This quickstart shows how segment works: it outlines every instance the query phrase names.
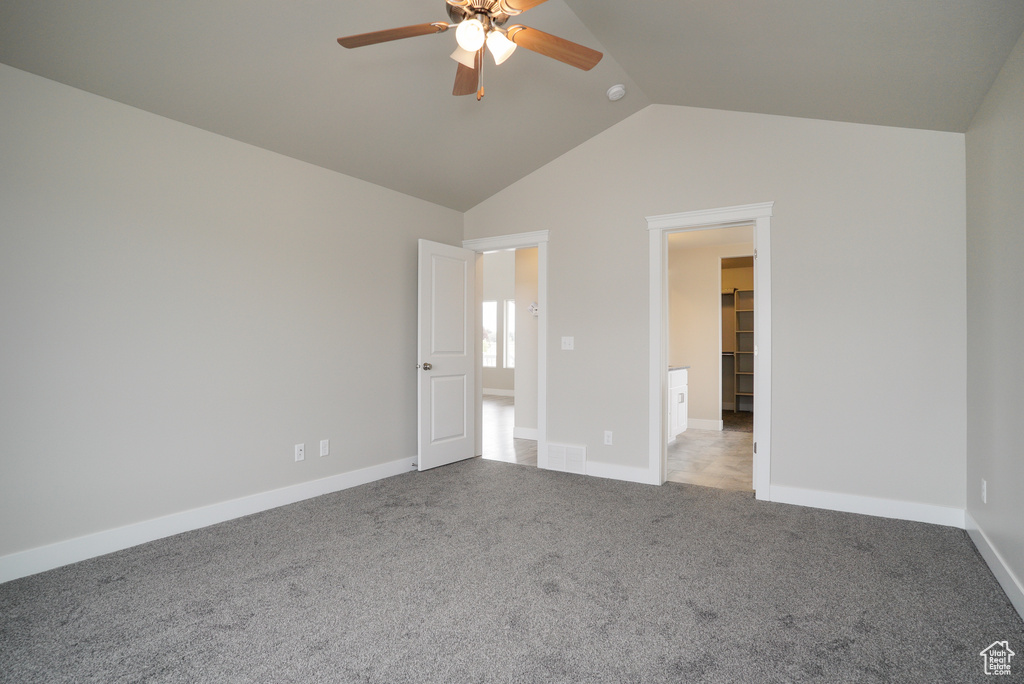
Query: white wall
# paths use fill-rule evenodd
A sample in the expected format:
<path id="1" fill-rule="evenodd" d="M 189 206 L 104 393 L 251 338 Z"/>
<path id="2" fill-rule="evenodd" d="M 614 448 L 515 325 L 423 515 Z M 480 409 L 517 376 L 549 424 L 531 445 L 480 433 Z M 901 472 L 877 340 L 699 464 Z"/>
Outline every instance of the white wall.
<path id="1" fill-rule="evenodd" d="M 997 575 L 1023 615 L 1024 609 L 1024 461 L 1020 444 L 1021 411 L 1024 406 L 1024 363 L 1021 350 L 1024 339 L 1024 316 L 1022 312 L 1022 265 L 1024 261 L 1024 38 L 1020 39 L 967 131 L 967 194 L 968 389 L 967 510 L 1015 580 Z M 988 502 L 981 501 L 981 479 L 987 480 Z"/>
<path id="2" fill-rule="evenodd" d="M 510 392 L 515 389 L 515 370 L 503 367 L 505 340 L 504 301 L 515 298 L 516 281 L 515 272 L 516 258 L 514 250 L 499 251 L 482 255 L 483 301 L 497 301 L 497 367 L 483 367 L 482 372 L 482 382 L 485 394 L 488 389 Z"/>
<path id="3" fill-rule="evenodd" d="M 515 253 L 516 340 L 515 397 L 515 427 L 532 431 L 538 429 L 538 345 L 539 319 L 529 311 L 530 305 L 538 302 L 538 248 L 518 248 Z"/>
<path id="4" fill-rule="evenodd" d="M 669 106 L 651 105 L 470 210 L 466 216 L 466 238 L 513 234 L 526 225 L 549 232 L 548 436 L 551 441 L 587 445 L 590 461 L 645 469 L 648 455 L 648 216 L 774 200 L 772 225 L 773 409 L 772 413 L 772 484 L 963 508 L 965 460 L 965 179 L 964 135 Z M 559 339 L 575 335 L 575 351 L 561 351 Z M 602 430 L 615 430 L 615 445 L 602 445 Z"/>
<path id="5" fill-rule="evenodd" d="M 723 328 L 721 282 L 722 274 L 721 261 L 722 257 L 745 256 L 753 254 L 753 244 L 715 245 L 696 247 L 689 247 L 676 237 L 685 237 L 685 233 L 668 236 L 669 353 L 669 367 L 690 365 L 688 373 L 689 415 L 690 420 L 716 422 L 722 421 L 721 366 L 721 351 L 727 342 L 721 338 Z M 735 346 L 735 334 L 727 345 L 730 350 Z"/>
<path id="6" fill-rule="evenodd" d="M 463 218 L 456 212 L 159 117 L 0 65 L 0 406 L 0 556 L 81 535 L 415 455 L 415 405 L 416 237 L 460 245 Z M 316 443 L 330 438 L 332 455 L 320 459 Z M 306 460 L 293 462 L 293 444 L 306 443 Z"/>

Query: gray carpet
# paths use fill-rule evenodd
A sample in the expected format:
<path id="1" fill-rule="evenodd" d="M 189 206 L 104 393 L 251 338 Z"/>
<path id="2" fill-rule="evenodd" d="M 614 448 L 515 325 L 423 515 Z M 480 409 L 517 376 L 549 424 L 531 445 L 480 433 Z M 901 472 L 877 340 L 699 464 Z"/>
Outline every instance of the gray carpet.
<path id="1" fill-rule="evenodd" d="M 723 410 L 721 414 L 723 425 L 723 431 L 732 431 L 753 433 L 753 412 L 747 411 L 737 411 Z"/>
<path id="2" fill-rule="evenodd" d="M 684 485 L 646 486 L 556 473 L 478 459 L 424 473 L 412 473 L 152 543 L 0 585 L 0 682 L 984 682 L 980 650 L 1006 638 L 1021 660 L 1003 681 L 1019 681 L 1024 670 L 1024 626 L 962 530 L 753 501 L 752 495 Z"/>

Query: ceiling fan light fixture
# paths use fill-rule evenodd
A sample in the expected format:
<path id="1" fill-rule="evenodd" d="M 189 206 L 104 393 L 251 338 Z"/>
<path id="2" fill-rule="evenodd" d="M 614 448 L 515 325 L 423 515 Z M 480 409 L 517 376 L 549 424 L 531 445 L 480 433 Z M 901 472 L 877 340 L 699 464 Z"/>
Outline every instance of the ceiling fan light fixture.
<path id="1" fill-rule="evenodd" d="M 456 39 L 459 46 L 464 50 L 474 53 L 483 47 L 486 39 L 485 29 L 482 22 L 474 17 L 463 21 L 458 26 L 456 30 Z"/>
<path id="2" fill-rule="evenodd" d="M 476 53 L 468 51 L 457 45 L 454 52 L 449 56 L 454 60 L 462 64 L 470 69 L 475 69 L 475 63 Z"/>
<path id="3" fill-rule="evenodd" d="M 587 72 L 603 58 L 601 52 L 545 32 L 520 25 L 504 27 L 510 18 L 539 5 L 547 0 L 444 0 L 450 22 L 430 22 L 341 37 L 336 40 L 344 48 L 356 48 L 403 39 L 455 30 L 457 47 L 450 57 L 459 63 L 452 94 L 458 96 L 476 94 L 478 100 L 483 96 L 482 77 L 484 47 L 491 52 L 496 65 L 501 65 L 520 47 Z"/>
<path id="4" fill-rule="evenodd" d="M 511 41 L 501 32 L 497 30 L 492 30 L 487 37 L 486 42 L 487 46 L 493 57 L 496 65 L 500 65 L 510 57 L 517 47 L 515 43 Z"/>

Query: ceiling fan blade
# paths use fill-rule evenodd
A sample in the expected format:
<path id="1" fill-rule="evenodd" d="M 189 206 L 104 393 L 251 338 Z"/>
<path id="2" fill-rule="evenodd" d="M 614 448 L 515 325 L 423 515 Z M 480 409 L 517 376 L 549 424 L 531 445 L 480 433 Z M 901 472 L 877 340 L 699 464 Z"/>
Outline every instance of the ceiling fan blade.
<path id="1" fill-rule="evenodd" d="M 455 82 L 453 90 L 453 95 L 457 96 L 474 94 L 478 92 L 479 84 L 479 80 L 482 63 L 483 49 L 477 51 L 475 60 L 476 68 L 470 68 L 461 63 L 458 64 Z"/>
<path id="2" fill-rule="evenodd" d="M 373 32 L 338 38 L 338 43 L 346 48 L 354 48 L 406 38 L 443 32 L 449 28 L 449 24 L 442 22 L 433 22 Z"/>
<path id="3" fill-rule="evenodd" d="M 500 0 L 499 4 L 502 10 L 506 11 L 511 10 L 510 14 L 517 14 L 523 12 L 543 3 L 547 0 Z"/>
<path id="4" fill-rule="evenodd" d="M 508 28 L 507 37 L 517 45 L 538 53 L 555 59 L 583 70 L 589 70 L 597 64 L 604 55 L 600 52 L 542 31 L 519 25 Z"/>

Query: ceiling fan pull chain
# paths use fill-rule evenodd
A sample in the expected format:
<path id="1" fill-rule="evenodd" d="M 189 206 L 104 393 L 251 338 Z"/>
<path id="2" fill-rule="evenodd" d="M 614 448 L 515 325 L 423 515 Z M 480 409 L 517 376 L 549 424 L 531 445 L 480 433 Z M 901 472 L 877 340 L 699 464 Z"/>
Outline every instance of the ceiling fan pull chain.
<path id="1" fill-rule="evenodd" d="M 478 57 L 476 61 L 477 68 L 479 69 L 478 75 L 479 81 L 479 88 L 476 95 L 478 103 L 485 94 L 483 82 L 484 47 L 481 47 L 478 53 Z"/>

